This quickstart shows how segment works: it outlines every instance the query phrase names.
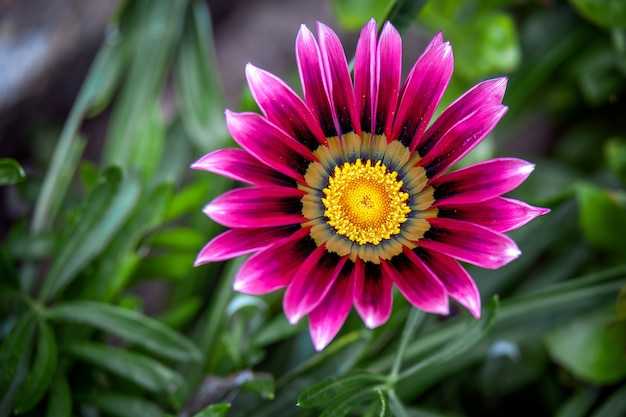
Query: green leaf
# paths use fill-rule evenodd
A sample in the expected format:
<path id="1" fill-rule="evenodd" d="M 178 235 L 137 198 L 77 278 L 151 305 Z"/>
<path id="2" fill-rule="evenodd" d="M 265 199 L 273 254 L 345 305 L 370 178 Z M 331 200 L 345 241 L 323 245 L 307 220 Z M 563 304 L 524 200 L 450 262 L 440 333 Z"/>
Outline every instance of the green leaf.
<path id="1" fill-rule="evenodd" d="M 623 236 L 626 236 L 626 209 L 619 206 L 615 195 L 590 184 L 581 184 L 577 187 L 578 193 L 578 199 L 580 207 L 580 223 L 586 238 L 590 243 L 600 248 L 619 253 L 626 254 L 626 241 Z"/>
<path id="2" fill-rule="evenodd" d="M 312 408 L 326 403 L 332 400 L 343 392 L 352 388 L 360 386 L 364 389 L 376 383 L 380 383 L 385 381 L 384 376 L 361 371 L 357 371 L 341 377 L 334 378 L 330 378 L 315 384 L 304 391 L 299 395 L 297 405 L 304 408 Z"/>
<path id="3" fill-rule="evenodd" d="M 0 158 L 0 186 L 7 185 L 15 184 L 24 181 L 26 177 L 22 167 L 18 162 L 11 158 Z"/>
<path id="4" fill-rule="evenodd" d="M 185 24 L 185 28 L 180 45 L 176 69 L 174 73 L 181 111 L 181 119 L 194 144 L 204 153 L 222 146 L 229 137 L 223 114 L 224 104 L 223 94 L 217 65 L 209 9 L 204 1 L 192 1 Z"/>
<path id="5" fill-rule="evenodd" d="M 499 299 L 495 296 L 488 307 L 483 309 L 483 316 L 478 320 L 471 318 L 470 322 L 462 333 L 464 337 L 457 337 L 453 340 L 445 344 L 445 346 L 427 356 L 400 374 L 398 378 L 402 380 L 418 373 L 425 368 L 448 362 L 459 356 L 470 349 L 484 337 L 491 329 L 495 321 L 496 316 L 499 310 Z"/>
<path id="6" fill-rule="evenodd" d="M 50 326 L 45 322 L 39 323 L 39 334 L 37 342 L 36 355 L 29 374 L 19 388 L 15 397 L 13 406 L 17 415 L 30 410 L 37 405 L 52 383 L 57 364 L 57 347 L 54 334 Z"/>
<path id="7" fill-rule="evenodd" d="M 611 417 L 622 416 L 626 414 L 626 385 L 622 385 L 619 389 L 610 396 L 598 409 L 591 417 Z"/>
<path id="8" fill-rule="evenodd" d="M 365 389 L 361 390 L 357 390 L 335 401 L 323 410 L 319 417 L 343 417 L 358 407 L 375 398 L 375 391 L 371 389 Z"/>
<path id="9" fill-rule="evenodd" d="M 626 346 L 626 322 L 619 320 L 613 305 L 582 315 L 570 322 L 555 329 L 546 335 L 546 341 L 550 355 L 560 364 L 583 380 L 601 384 L 606 384 L 618 381 L 626 376 L 626 355 L 624 355 L 624 346 Z"/>
<path id="10" fill-rule="evenodd" d="M 224 403 L 219 403 L 217 404 L 213 404 L 208 406 L 201 411 L 193 415 L 193 417 L 226 417 L 227 413 L 230 408 L 230 404 Z"/>
<path id="11" fill-rule="evenodd" d="M 267 374 L 263 373 L 262 374 L 256 373 L 258 374 L 253 374 L 253 378 L 244 382 L 241 388 L 255 393 L 264 399 L 273 400 L 275 395 L 275 387 L 274 380 L 271 374 Z"/>
<path id="12" fill-rule="evenodd" d="M 594 23 L 605 28 L 626 28 L 626 4 L 621 0 L 570 0 L 571 2 L 582 16 Z"/>
<path id="13" fill-rule="evenodd" d="M 96 394 L 88 394 L 80 395 L 77 399 L 79 402 L 93 405 L 107 414 L 118 417 L 163 417 L 164 413 L 156 404 L 138 397 L 122 394 L 110 392 L 99 392 Z"/>
<path id="14" fill-rule="evenodd" d="M 46 417 L 71 417 L 72 413 L 72 397 L 69 385 L 65 377 L 57 373 L 57 374 L 50 388 L 48 399 L 48 404 L 46 413 Z"/>
<path id="15" fill-rule="evenodd" d="M 205 235 L 194 228 L 188 227 L 175 227 L 177 228 L 172 228 L 161 230 L 153 237 L 152 242 L 153 246 L 167 249 L 198 252 L 207 242 L 207 239 Z"/>
<path id="16" fill-rule="evenodd" d="M 347 30 L 354 31 L 359 31 L 364 24 L 370 19 L 374 17 L 379 21 L 382 21 L 385 14 L 390 8 L 393 2 L 389 0 L 333 0 L 331 3 L 335 17 L 340 25 Z"/>
<path id="17" fill-rule="evenodd" d="M 141 198 L 141 203 L 136 205 L 135 209 L 126 222 L 110 243 L 99 259 L 92 276 L 90 288 L 93 292 L 93 298 L 105 300 L 111 300 L 119 291 L 125 287 L 139 261 L 137 253 L 146 252 L 137 248 L 140 241 L 147 233 L 160 224 L 166 207 L 172 196 L 172 184 L 166 183 L 156 187 Z"/>
<path id="18" fill-rule="evenodd" d="M 37 317 L 33 311 L 28 310 L 17 319 L 0 346 L 0 391 L 2 398 L 0 405 L 0 416 L 8 412 L 17 389 L 27 376 L 30 356 L 37 323 Z"/>
<path id="19" fill-rule="evenodd" d="M 137 312 L 106 304 L 84 301 L 75 301 L 57 305 L 47 310 L 48 319 L 63 322 L 85 324 L 116 335 L 124 339 L 129 343 L 134 343 L 160 356 L 179 361 L 198 361 L 202 359 L 202 354 L 194 344 L 186 338 L 157 321 Z"/>
<path id="20" fill-rule="evenodd" d="M 573 395 L 560 407 L 554 417 L 584 417 L 589 415 L 589 411 L 598 397 L 598 391 L 587 388 L 582 388 Z"/>
<path id="21" fill-rule="evenodd" d="M 67 238 L 53 262 L 38 298 L 43 301 L 49 300 L 59 291 L 70 283 L 81 271 L 86 265 L 105 249 L 107 245 L 126 220 L 137 202 L 141 191 L 138 179 L 132 175 L 122 180 L 122 173 L 118 167 L 110 167 L 104 174 L 103 182 L 94 188 L 88 197 L 83 208 L 80 212 L 81 216 L 76 224 L 67 231 Z"/>
<path id="22" fill-rule="evenodd" d="M 173 253 L 161 254 L 148 257 L 142 260 L 137 269 L 134 275 L 134 280 L 151 279 L 157 278 L 177 281 L 185 278 L 187 274 L 193 267 L 194 261 L 196 257 L 196 252 L 190 253 Z"/>
<path id="23" fill-rule="evenodd" d="M 626 140 L 622 138 L 612 138 L 606 143 L 605 152 L 607 161 L 610 168 L 619 179 L 624 187 L 626 187 Z"/>
<path id="24" fill-rule="evenodd" d="M 385 20 L 390 21 L 400 33 L 401 33 L 411 25 L 416 17 L 417 17 L 428 2 L 427 0 L 395 0 Z"/>
<path id="25" fill-rule="evenodd" d="M 133 143 L 132 154 L 126 156 L 125 165 L 140 172 L 143 185 L 148 184 L 156 173 L 163 155 L 166 135 L 166 129 L 159 103 L 155 100 L 146 107 L 144 111 L 140 113 L 135 121 L 136 126 L 136 134 L 132 137 Z"/>
<path id="26" fill-rule="evenodd" d="M 166 394 L 171 402 L 178 397 L 185 397 L 187 390 L 187 385 L 181 375 L 153 359 L 141 354 L 110 346 L 82 341 L 78 343 L 65 346 L 63 350 L 80 360 L 99 367 L 128 380 L 151 392 L 158 394 Z M 173 402 L 172 406 L 179 408 L 180 404 Z"/>
<path id="27" fill-rule="evenodd" d="M 63 179 L 70 177 L 76 167 L 73 163 L 78 161 L 78 156 L 81 145 L 76 145 L 76 133 L 85 114 L 92 107 L 103 107 L 112 96 L 124 64 L 124 56 L 118 35 L 113 31 L 98 52 L 63 128 L 46 174 L 36 203 L 31 230 L 35 234 L 51 225 L 56 215 L 55 209 L 60 207 L 60 202 L 64 197 L 69 183 Z"/>
<path id="28" fill-rule="evenodd" d="M 175 45 L 179 40 L 182 29 L 187 1 L 160 1 L 141 0 L 130 3 L 124 12 L 125 18 L 121 26 L 122 35 L 135 41 L 130 46 L 130 60 L 128 72 L 112 115 L 109 131 L 103 152 L 103 166 L 118 164 L 125 168 L 130 168 L 137 161 L 133 158 L 141 157 L 140 150 L 147 145 L 137 138 L 142 125 L 146 120 L 146 112 L 154 111 L 153 107 L 163 86 Z"/>

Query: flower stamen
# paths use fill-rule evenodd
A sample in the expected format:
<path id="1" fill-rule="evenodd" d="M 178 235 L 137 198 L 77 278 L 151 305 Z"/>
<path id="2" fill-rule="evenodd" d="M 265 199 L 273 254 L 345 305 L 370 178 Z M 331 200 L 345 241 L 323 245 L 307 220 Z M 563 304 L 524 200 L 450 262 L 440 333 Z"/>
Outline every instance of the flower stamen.
<path id="1" fill-rule="evenodd" d="M 325 208 L 324 215 L 328 224 L 334 228 L 337 233 L 346 237 L 359 245 L 372 244 L 376 245 L 394 235 L 400 233 L 400 227 L 407 219 L 407 215 L 411 210 L 406 203 L 410 195 L 402 190 L 403 181 L 397 179 L 398 173 L 394 171 L 388 172 L 387 167 L 378 160 L 373 166 L 369 159 L 364 163 L 358 158 L 354 163 L 344 163 L 341 167 L 337 166 L 323 191 L 326 196 L 322 201 Z"/>

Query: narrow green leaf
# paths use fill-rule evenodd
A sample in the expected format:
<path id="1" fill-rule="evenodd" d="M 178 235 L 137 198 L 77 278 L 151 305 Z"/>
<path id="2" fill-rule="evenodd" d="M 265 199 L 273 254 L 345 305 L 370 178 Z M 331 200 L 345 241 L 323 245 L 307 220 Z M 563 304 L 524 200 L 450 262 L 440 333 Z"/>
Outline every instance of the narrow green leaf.
<path id="1" fill-rule="evenodd" d="M 74 171 L 75 166 L 68 165 L 68 161 L 73 161 L 78 148 L 74 144 L 76 133 L 85 114 L 92 105 L 101 106 L 111 97 L 124 64 L 124 57 L 118 35 L 112 32 L 100 49 L 92 65 L 64 126 L 47 171 L 36 203 L 31 226 L 31 231 L 35 234 L 51 225 L 57 213 L 50 210 L 60 207 L 59 201 L 63 200 L 69 183 L 62 180 Z"/>
<path id="2" fill-rule="evenodd" d="M 194 344 L 186 338 L 157 321 L 137 312 L 106 304 L 84 301 L 75 301 L 57 305 L 47 310 L 48 319 L 63 322 L 85 324 L 119 336 L 129 343 L 134 343 L 160 356 L 179 361 L 198 361 L 202 359 L 202 354 Z"/>
<path id="3" fill-rule="evenodd" d="M 230 404 L 224 403 L 214 404 L 210 405 L 199 412 L 193 415 L 193 417 L 226 417 L 229 409 L 231 408 Z"/>
<path id="4" fill-rule="evenodd" d="M 622 380 L 626 375 L 626 355 L 624 355 L 624 346 L 626 346 L 626 322 L 620 321 L 612 303 L 610 305 L 575 318 L 573 321 L 557 328 L 547 334 L 546 341 L 551 356 L 559 363 L 575 375 L 584 380 L 600 384 L 606 384 Z"/>
<path id="5" fill-rule="evenodd" d="M 371 389 L 365 389 L 361 390 L 356 390 L 349 395 L 339 399 L 328 406 L 324 410 L 320 415 L 320 417 L 343 417 L 347 415 L 358 407 L 375 398 L 375 391 Z"/>
<path id="6" fill-rule="evenodd" d="M 626 413 L 626 385 L 622 384 L 622 386 L 615 392 L 600 406 L 596 412 L 591 415 L 591 417 L 611 417 L 624 416 Z"/>
<path id="7" fill-rule="evenodd" d="M 192 0 L 185 24 L 185 28 L 180 46 L 175 75 L 176 86 L 180 104 L 182 121 L 194 144 L 203 152 L 218 148 L 229 138 L 223 114 L 224 100 L 216 61 L 210 15 L 206 2 Z"/>
<path id="8" fill-rule="evenodd" d="M 426 4 L 428 0 L 395 0 L 385 20 L 390 21 L 396 28 L 400 32 L 402 32 L 410 26 Z"/>
<path id="9" fill-rule="evenodd" d="M 154 402 L 148 401 L 141 398 L 124 394 L 109 392 L 100 392 L 96 394 L 87 394 L 78 396 L 77 401 L 93 405 L 107 414 L 118 417 L 163 417 L 164 413 Z"/>
<path id="10" fill-rule="evenodd" d="M 17 161 L 11 158 L 0 158 L 0 186 L 15 184 L 24 181 L 26 177 L 22 167 Z"/>
<path id="11" fill-rule="evenodd" d="M 245 390 L 253 392 L 257 394 L 264 399 L 273 400 L 275 395 L 275 387 L 274 380 L 271 374 L 262 373 L 258 373 L 253 375 L 253 379 L 247 381 L 243 383 L 242 388 Z"/>
<path id="12" fill-rule="evenodd" d="M 146 258 L 141 261 L 134 275 L 134 280 L 151 279 L 157 278 L 160 279 L 166 279 L 176 281 L 186 278 L 188 271 L 193 268 L 193 264 L 197 254 L 192 252 L 190 253 L 170 253 L 151 256 Z"/>
<path id="13" fill-rule="evenodd" d="M 387 393 L 389 400 L 388 404 L 391 412 L 394 417 L 408 417 L 408 414 L 404 406 L 401 401 L 397 396 L 394 390 L 390 388 Z"/>
<path id="14" fill-rule="evenodd" d="M 17 389 L 27 376 L 30 356 L 37 323 L 37 317 L 33 311 L 28 310 L 17 319 L 0 346 L 0 392 L 2 396 L 0 404 L 0 415 L 4 415 L 12 409 L 11 404 Z"/>
<path id="15" fill-rule="evenodd" d="M 575 393 L 561 406 L 555 415 L 555 417 L 584 417 L 589 415 L 589 411 L 598 397 L 599 391 L 587 388 L 583 388 Z"/>
<path id="16" fill-rule="evenodd" d="M 69 284 L 87 264 L 105 249 L 107 245 L 126 220 L 137 202 L 140 194 L 140 185 L 138 179 L 132 175 L 123 179 L 119 168 L 111 167 L 104 173 L 104 181 L 94 188 L 88 197 L 83 208 L 80 212 L 81 217 L 74 227 L 69 229 L 67 234 L 68 238 L 55 258 L 41 290 L 39 297 L 42 301 L 51 299 L 57 292 Z"/>
<path id="17" fill-rule="evenodd" d="M 78 343 L 65 346 L 64 350 L 74 357 L 106 370 L 118 376 L 126 379 L 153 393 L 160 394 L 166 394 L 171 401 L 177 397 L 183 397 L 187 390 L 186 382 L 181 375 L 153 359 L 141 354 L 110 346 L 82 341 Z M 173 403 L 172 405 L 177 408 L 181 404 Z"/>
<path id="18" fill-rule="evenodd" d="M 92 297 L 86 297 L 106 300 L 111 300 L 118 292 L 124 288 L 138 263 L 133 261 L 133 254 L 140 252 L 137 248 L 140 241 L 147 233 L 160 224 L 166 207 L 172 196 L 172 184 L 165 183 L 156 187 L 143 196 L 126 222 L 112 240 L 105 250 L 95 266 L 92 278 L 93 284 L 89 287 L 93 292 Z M 127 266 L 132 268 L 127 270 Z"/>
<path id="19" fill-rule="evenodd" d="M 380 383 L 386 381 L 383 376 L 361 371 L 357 371 L 341 377 L 327 379 L 315 384 L 304 391 L 299 395 L 297 405 L 304 408 L 312 408 L 326 403 L 332 400 L 346 390 L 359 386 L 363 389 L 376 383 Z"/>
<path id="20" fill-rule="evenodd" d="M 161 111 L 159 102 L 156 100 L 146 106 L 143 112 L 139 113 L 138 119 L 133 122 L 136 124 L 136 134 L 132 137 L 133 143 L 132 154 L 126 157 L 126 166 L 140 172 L 143 185 L 148 184 L 156 172 L 162 159 L 166 135 L 166 128 Z"/>
<path id="21" fill-rule="evenodd" d="M 445 363 L 457 357 L 471 348 L 483 338 L 489 331 L 493 325 L 499 309 L 499 299 L 495 296 L 488 307 L 483 310 L 483 314 L 480 320 L 470 319 L 471 320 L 467 327 L 463 333 L 463 337 L 458 337 L 448 343 L 442 348 L 426 357 L 403 372 L 399 376 L 399 380 L 409 377 L 418 373 L 424 368 L 438 364 Z"/>
<path id="22" fill-rule="evenodd" d="M 48 404 L 46 413 L 46 417 L 71 417 L 72 409 L 72 396 L 70 388 L 66 378 L 59 373 L 58 372 L 50 388 L 48 400 Z"/>
<path id="23" fill-rule="evenodd" d="M 140 0 L 131 4 L 125 11 L 126 17 L 121 28 L 122 34 L 133 39 L 128 74 L 113 112 L 110 127 L 104 149 L 103 162 L 105 166 L 118 164 L 126 168 L 132 167 L 134 159 L 138 154 L 142 144 L 135 139 L 139 131 L 140 123 L 145 120 L 144 113 L 150 110 L 156 101 L 163 86 L 174 47 L 179 40 L 183 25 L 187 1 L 162 1 Z"/>
<path id="24" fill-rule="evenodd" d="M 34 362 L 28 375 L 20 387 L 15 397 L 13 406 L 16 414 L 20 414 L 30 410 L 37 405 L 52 383 L 57 364 L 57 347 L 54 333 L 49 325 L 45 322 L 40 322 L 39 327 L 39 333 L 37 343 L 36 354 Z"/>

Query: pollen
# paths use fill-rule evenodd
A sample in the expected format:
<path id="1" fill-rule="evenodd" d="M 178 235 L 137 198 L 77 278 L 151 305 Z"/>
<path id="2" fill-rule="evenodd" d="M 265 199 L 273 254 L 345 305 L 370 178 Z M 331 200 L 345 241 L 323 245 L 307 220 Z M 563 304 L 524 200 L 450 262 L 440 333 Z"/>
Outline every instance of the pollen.
<path id="1" fill-rule="evenodd" d="M 345 163 L 341 166 L 335 167 L 333 174 L 329 179 L 327 188 L 322 189 L 325 197 L 321 199 L 325 209 L 324 214 L 327 223 L 334 228 L 337 233 L 360 245 L 371 244 L 377 245 L 381 242 L 399 233 L 401 225 L 407 220 L 407 215 L 411 210 L 406 203 L 410 195 L 402 191 L 403 182 L 397 179 L 398 173 L 394 171 L 389 172 L 386 166 L 379 161 L 374 164 L 368 159 L 364 164 L 360 158 L 353 163 Z"/>

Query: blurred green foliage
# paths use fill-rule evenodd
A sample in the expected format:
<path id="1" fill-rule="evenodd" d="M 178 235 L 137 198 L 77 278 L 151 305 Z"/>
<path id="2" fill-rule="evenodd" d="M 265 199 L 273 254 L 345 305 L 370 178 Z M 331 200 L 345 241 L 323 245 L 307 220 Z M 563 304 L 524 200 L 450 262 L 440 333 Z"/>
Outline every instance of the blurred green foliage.
<path id="1" fill-rule="evenodd" d="M 416 311 L 398 296 L 389 323 L 370 332 L 353 312 L 337 339 L 320 354 L 313 350 L 303 322 L 292 327 L 281 312 L 281 293 L 249 298 L 230 289 L 241 259 L 193 268 L 193 260 L 204 243 L 221 230 L 201 213 L 202 206 L 234 184 L 218 176 L 190 171 L 188 165 L 207 152 L 231 144 L 223 119 L 224 99 L 216 64 L 210 13 L 204 1 L 123 0 L 45 166 L 46 176 L 26 178 L 17 160 L 0 159 L 0 183 L 22 193 L 34 213 L 28 221 L 15 222 L 0 249 L 0 416 L 90 417 L 95 416 L 347 416 L 498 416 L 537 415 L 613 417 L 626 415 L 625 311 L 626 243 L 626 44 L 624 2 L 583 0 L 545 2 L 489 1 L 331 0 L 335 17 L 345 30 L 356 31 L 373 16 L 381 25 L 387 17 L 402 31 L 413 30 L 426 42 L 440 29 L 453 46 L 457 70 L 443 101 L 447 104 L 480 79 L 503 75 L 510 77 L 505 102 L 511 110 L 484 144 L 467 157 L 470 162 L 498 155 L 524 157 L 538 164 L 535 173 L 513 196 L 554 211 L 513 234 L 524 254 L 519 260 L 495 272 L 469 268 L 487 304 L 479 321 L 460 309 L 444 319 Z M 97 164 L 84 159 L 85 140 L 80 134 L 83 119 L 111 112 L 102 160 Z M 168 85 L 173 89 L 178 107 L 166 112 L 160 102 Z"/>

